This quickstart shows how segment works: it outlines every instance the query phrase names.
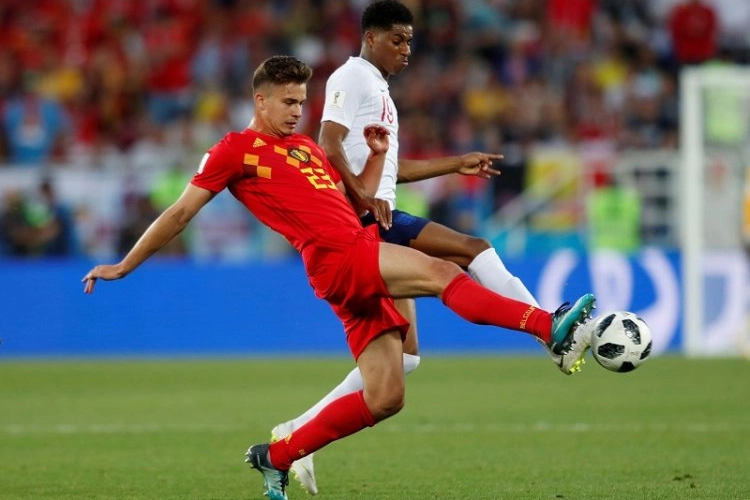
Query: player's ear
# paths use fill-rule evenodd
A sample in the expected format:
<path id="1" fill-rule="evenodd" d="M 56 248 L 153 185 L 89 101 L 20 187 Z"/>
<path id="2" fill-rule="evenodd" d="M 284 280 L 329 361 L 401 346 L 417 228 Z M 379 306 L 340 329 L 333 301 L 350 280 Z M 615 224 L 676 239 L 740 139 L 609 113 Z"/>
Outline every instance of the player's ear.
<path id="1" fill-rule="evenodd" d="M 370 29 L 366 30 L 363 36 L 364 41 L 367 46 L 370 47 L 374 45 L 376 40 L 376 33 L 374 30 Z"/>
<path id="2" fill-rule="evenodd" d="M 265 96 L 260 92 L 256 92 L 254 95 L 254 99 L 255 107 L 258 109 L 264 109 L 265 107 Z"/>

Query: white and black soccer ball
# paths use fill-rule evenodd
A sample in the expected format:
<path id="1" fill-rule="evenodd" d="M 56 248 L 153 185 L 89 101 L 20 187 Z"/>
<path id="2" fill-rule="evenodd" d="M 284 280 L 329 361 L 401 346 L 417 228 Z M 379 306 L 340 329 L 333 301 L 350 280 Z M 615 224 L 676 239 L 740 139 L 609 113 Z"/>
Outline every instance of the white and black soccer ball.
<path id="1" fill-rule="evenodd" d="M 591 350 L 596 361 L 602 366 L 608 370 L 622 373 L 634 370 L 649 357 L 652 347 L 652 335 L 650 329 L 643 319 L 634 313 L 627 311 L 617 311 L 602 315 L 594 319 Z"/>

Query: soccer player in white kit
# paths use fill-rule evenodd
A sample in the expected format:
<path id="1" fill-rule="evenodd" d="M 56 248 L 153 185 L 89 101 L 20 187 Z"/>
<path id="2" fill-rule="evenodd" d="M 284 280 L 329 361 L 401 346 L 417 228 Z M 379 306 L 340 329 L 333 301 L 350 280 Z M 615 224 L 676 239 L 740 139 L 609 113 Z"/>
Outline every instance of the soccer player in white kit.
<path id="1" fill-rule="evenodd" d="M 352 204 L 361 211 L 363 225 L 380 222 L 380 234 L 385 241 L 412 247 L 429 255 L 451 261 L 462 267 L 480 284 L 502 295 L 537 306 L 538 302 L 519 279 L 509 272 L 491 244 L 483 239 L 460 233 L 440 224 L 396 209 L 396 183 L 411 182 L 453 173 L 489 178 L 500 173 L 492 165 L 494 160 L 502 160 L 502 155 L 477 152 L 462 155 L 423 160 L 410 160 L 398 157 L 398 111 L 389 93 L 388 78 L 399 73 L 408 66 L 413 34 L 413 15 L 406 6 L 395 0 L 381 0 L 370 4 L 363 13 L 361 22 L 362 42 L 360 55 L 349 59 L 332 74 L 327 81 L 319 144 L 325 150 L 331 164 L 340 172 Z M 390 133 L 390 143 L 381 180 L 369 183 L 358 177 L 363 171 L 369 151 L 362 131 L 370 123 L 384 126 Z M 363 385 L 359 370 L 355 367 L 342 382 L 321 400 L 297 418 L 277 425 L 272 431 L 273 439 L 281 439 L 311 419 L 330 402 L 344 395 L 361 389 Z M 416 311 L 413 299 L 396 300 L 398 309 L 410 321 L 411 327 L 403 346 L 404 372 L 408 374 L 416 369 L 420 362 L 416 329 Z M 579 371 L 590 344 L 590 331 L 579 327 L 572 349 L 566 354 L 558 356 L 542 345 L 562 372 L 568 374 Z M 313 466 L 313 453 L 293 463 L 292 471 L 305 489 L 313 495 L 318 492 Z M 391 212 L 381 210 L 375 199 L 386 200 Z"/>

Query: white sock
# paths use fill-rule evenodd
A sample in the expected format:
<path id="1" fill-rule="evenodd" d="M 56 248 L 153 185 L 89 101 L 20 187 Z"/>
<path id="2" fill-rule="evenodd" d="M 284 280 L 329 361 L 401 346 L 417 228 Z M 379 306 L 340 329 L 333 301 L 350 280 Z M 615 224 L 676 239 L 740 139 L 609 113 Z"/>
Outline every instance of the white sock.
<path id="1" fill-rule="evenodd" d="M 303 425 L 313 418 L 326 406 L 333 401 L 347 394 L 363 389 L 364 384 L 358 367 L 355 367 L 345 378 L 342 382 L 326 395 L 318 402 L 301 415 L 292 420 L 292 428 L 296 429 Z M 420 362 L 420 356 L 403 353 L 404 373 L 409 374 L 417 368 Z"/>
<path id="2" fill-rule="evenodd" d="M 413 355 L 405 353 L 403 355 L 404 372 L 406 376 L 407 375 L 415 370 L 419 366 L 421 358 L 417 355 Z"/>
<path id="3" fill-rule="evenodd" d="M 494 248 L 489 248 L 481 253 L 469 264 L 468 269 L 470 276 L 483 286 L 499 294 L 539 307 L 538 303 L 534 297 L 520 280 L 509 272 L 498 255 Z"/>

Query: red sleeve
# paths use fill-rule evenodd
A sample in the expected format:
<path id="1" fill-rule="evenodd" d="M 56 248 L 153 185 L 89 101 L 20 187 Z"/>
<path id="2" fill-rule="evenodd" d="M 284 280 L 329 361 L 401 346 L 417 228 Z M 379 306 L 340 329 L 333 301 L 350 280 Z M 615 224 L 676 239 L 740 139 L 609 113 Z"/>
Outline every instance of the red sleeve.
<path id="1" fill-rule="evenodd" d="M 204 156 L 199 166 L 198 170 L 191 180 L 192 184 L 216 193 L 220 192 L 242 174 L 242 167 L 243 163 L 237 158 L 237 154 L 230 146 L 229 139 L 225 138 L 212 147 Z"/>

